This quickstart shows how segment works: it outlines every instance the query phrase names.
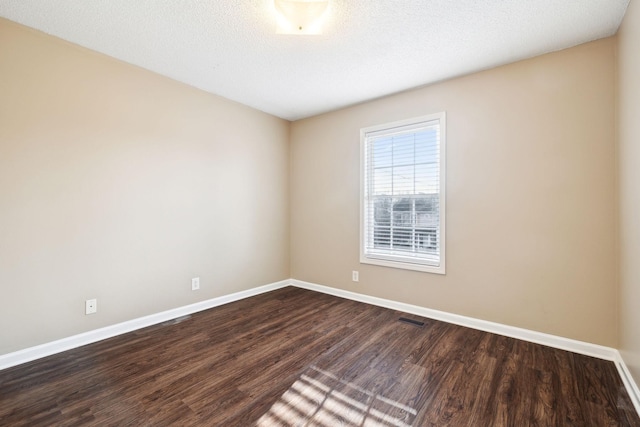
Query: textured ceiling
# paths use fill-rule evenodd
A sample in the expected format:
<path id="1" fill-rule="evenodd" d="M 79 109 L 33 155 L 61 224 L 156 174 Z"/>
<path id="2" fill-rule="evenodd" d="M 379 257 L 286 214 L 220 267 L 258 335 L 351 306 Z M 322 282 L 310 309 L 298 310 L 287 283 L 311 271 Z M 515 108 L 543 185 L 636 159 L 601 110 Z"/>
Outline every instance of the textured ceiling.
<path id="1" fill-rule="evenodd" d="M 630 0 L 331 0 L 322 36 L 303 36 L 275 34 L 276 19 L 272 0 L 0 0 L 0 16 L 147 69 L 207 91 L 289 120 L 296 120 L 400 91 L 576 45 L 615 34 Z"/>

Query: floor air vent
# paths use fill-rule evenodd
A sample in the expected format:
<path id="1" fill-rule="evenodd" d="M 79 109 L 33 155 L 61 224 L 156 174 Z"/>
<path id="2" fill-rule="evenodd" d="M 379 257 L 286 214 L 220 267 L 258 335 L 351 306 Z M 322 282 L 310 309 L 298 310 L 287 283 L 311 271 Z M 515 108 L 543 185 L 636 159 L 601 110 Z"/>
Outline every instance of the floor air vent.
<path id="1" fill-rule="evenodd" d="M 415 320 L 402 317 L 398 319 L 400 320 L 398 321 L 406 323 L 419 327 L 424 327 L 425 323 L 420 321 Z"/>

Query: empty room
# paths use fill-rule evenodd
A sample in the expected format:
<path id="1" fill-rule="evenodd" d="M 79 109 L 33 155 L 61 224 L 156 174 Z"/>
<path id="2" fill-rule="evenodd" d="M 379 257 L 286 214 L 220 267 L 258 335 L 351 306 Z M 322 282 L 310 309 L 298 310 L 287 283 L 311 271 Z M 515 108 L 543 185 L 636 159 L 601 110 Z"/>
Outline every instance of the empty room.
<path id="1" fill-rule="evenodd" d="M 196 1 L 0 0 L 0 426 L 528 426 L 640 426 L 640 5 L 637 0 L 406 0 L 282 0 Z"/>

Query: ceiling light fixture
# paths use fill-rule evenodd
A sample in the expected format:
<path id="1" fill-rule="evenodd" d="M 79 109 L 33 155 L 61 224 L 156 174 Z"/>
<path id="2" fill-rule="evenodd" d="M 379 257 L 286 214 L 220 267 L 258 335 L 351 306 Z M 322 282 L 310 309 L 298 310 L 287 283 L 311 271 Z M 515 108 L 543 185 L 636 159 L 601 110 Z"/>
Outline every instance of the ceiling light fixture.
<path id="1" fill-rule="evenodd" d="M 322 24 L 329 4 L 329 0 L 273 0 L 278 17 L 276 33 L 281 34 L 317 35 L 322 33 Z"/>

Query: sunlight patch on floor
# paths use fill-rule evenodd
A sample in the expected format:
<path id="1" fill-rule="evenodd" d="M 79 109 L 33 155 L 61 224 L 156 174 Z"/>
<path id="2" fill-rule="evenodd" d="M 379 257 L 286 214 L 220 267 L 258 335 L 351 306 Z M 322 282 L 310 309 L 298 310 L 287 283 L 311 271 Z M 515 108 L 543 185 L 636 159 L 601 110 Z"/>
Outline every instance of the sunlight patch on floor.
<path id="1" fill-rule="evenodd" d="M 361 387 L 356 384 L 341 379 L 328 371 L 313 366 L 303 374 L 257 422 L 257 427 L 270 427 L 276 425 L 329 427 L 338 426 L 398 427 L 411 427 L 410 421 L 418 414 L 415 409 L 389 398 Z"/>

